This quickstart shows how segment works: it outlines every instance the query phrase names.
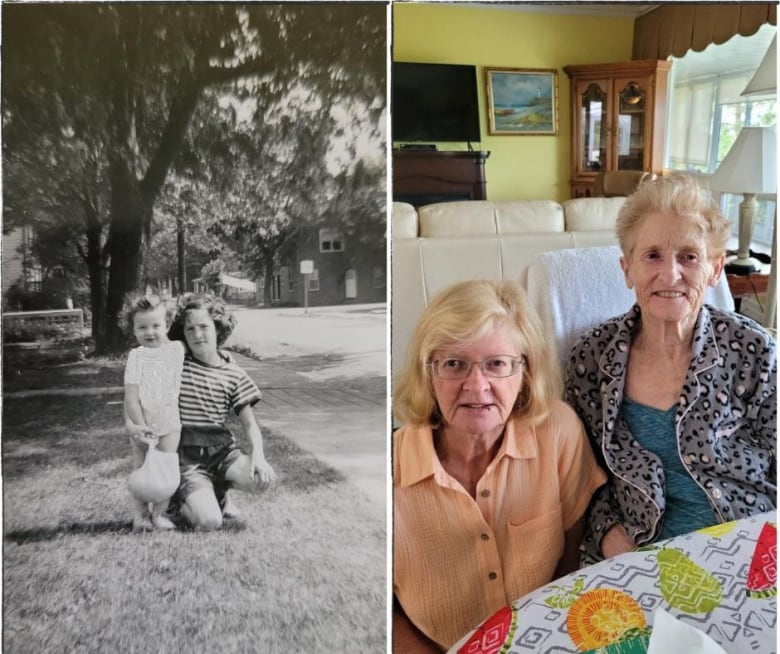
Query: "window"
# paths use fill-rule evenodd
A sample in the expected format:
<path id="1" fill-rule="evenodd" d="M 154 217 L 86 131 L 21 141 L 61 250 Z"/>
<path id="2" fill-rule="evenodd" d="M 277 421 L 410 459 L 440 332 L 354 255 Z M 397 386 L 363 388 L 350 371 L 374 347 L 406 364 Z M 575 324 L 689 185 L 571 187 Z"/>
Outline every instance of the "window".
<path id="1" fill-rule="evenodd" d="M 333 252 L 340 252 L 344 250 L 344 242 L 340 230 L 333 228 L 321 228 L 319 232 L 320 252 L 326 253 Z"/>
<path id="2" fill-rule="evenodd" d="M 688 52 L 684 57 L 674 60 L 671 74 L 666 165 L 668 169 L 711 175 L 725 157 L 743 126 L 763 126 L 776 124 L 776 97 L 742 96 L 742 92 L 754 74 L 776 32 L 776 28 L 768 23 L 750 37 L 735 36 L 723 45 L 711 45 L 702 52 Z M 767 251 L 771 246 L 775 202 L 764 198 L 758 198 L 759 207 L 754 220 L 753 243 Z M 742 196 L 723 193 L 721 199 L 721 209 L 732 222 L 732 235 L 737 239 L 739 208 Z"/>
<path id="3" fill-rule="evenodd" d="M 319 270 L 315 268 L 308 276 L 308 287 L 309 291 L 319 291 L 320 289 Z"/>

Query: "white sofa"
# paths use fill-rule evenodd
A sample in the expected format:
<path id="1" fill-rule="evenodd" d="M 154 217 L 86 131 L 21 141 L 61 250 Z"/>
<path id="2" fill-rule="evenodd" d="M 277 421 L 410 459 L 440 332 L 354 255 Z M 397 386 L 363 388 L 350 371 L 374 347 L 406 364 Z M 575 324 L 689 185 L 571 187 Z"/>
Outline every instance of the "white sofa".
<path id="1" fill-rule="evenodd" d="M 614 227 L 619 209 L 625 201 L 624 197 L 571 199 L 561 203 L 542 200 L 443 202 L 415 208 L 410 204 L 394 203 L 392 208 L 391 255 L 392 264 L 391 361 L 393 383 L 401 370 L 412 331 L 429 298 L 439 290 L 455 282 L 474 278 L 515 279 L 524 284 L 527 266 L 534 254 L 555 250 L 617 245 Z"/>

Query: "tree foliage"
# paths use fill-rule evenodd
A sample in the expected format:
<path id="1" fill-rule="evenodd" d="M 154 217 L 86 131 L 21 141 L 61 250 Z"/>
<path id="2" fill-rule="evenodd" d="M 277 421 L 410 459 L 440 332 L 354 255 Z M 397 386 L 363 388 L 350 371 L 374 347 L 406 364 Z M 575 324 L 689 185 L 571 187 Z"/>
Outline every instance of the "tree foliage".
<path id="1" fill-rule="evenodd" d="M 385 7 L 380 4 L 239 4 L 69 3 L 63 4 L 3 4 L 3 98 L 4 226 L 33 224 L 40 233 L 57 234 L 64 250 L 76 250 L 88 272 L 93 308 L 93 331 L 98 351 L 115 350 L 123 344 L 117 322 L 124 295 L 140 285 L 144 259 L 159 221 L 170 231 L 170 221 L 189 222 L 175 202 L 188 187 L 194 198 L 214 207 L 211 217 L 218 225 L 228 212 L 236 224 L 242 216 L 275 215 L 280 234 L 289 227 L 287 217 L 297 217 L 296 206 L 314 206 L 294 196 L 312 194 L 321 177 L 299 178 L 284 200 L 277 191 L 286 176 L 284 160 L 292 154 L 273 142 L 292 143 L 286 135 L 298 129 L 279 107 L 297 91 L 299 104 L 310 98 L 325 126 L 332 125 L 325 111 L 344 103 L 359 103 L 368 108 L 368 123 L 373 125 L 383 109 L 385 61 Z M 314 158 L 328 142 L 317 128 L 302 133 L 297 143 Z M 240 193 L 229 192 L 242 179 L 261 202 L 250 211 Z M 245 118 L 241 106 L 251 107 L 254 125 L 268 128 L 229 131 Z M 278 167 L 250 157 L 252 152 L 274 157 Z M 310 170 L 300 156 L 296 176 Z M 172 172 L 187 183 L 171 183 Z M 240 240 L 241 229 L 230 231 Z M 224 163 L 217 175 L 215 162 Z"/>
<path id="2" fill-rule="evenodd" d="M 201 270 L 201 277 L 203 282 L 210 291 L 219 295 L 223 295 L 224 291 L 224 286 L 222 282 L 222 276 L 226 271 L 225 263 L 220 259 L 214 259 L 205 264 Z"/>

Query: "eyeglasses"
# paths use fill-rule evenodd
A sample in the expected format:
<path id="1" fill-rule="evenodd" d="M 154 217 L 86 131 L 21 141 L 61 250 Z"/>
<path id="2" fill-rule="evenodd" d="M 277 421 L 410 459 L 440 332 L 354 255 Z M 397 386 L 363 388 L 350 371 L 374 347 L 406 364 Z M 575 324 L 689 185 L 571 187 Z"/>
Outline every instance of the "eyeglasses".
<path id="1" fill-rule="evenodd" d="M 477 364 L 485 376 L 493 378 L 504 378 L 512 376 L 518 373 L 525 362 L 525 358 L 508 355 L 496 355 L 485 358 L 481 361 L 471 361 L 450 357 L 429 362 L 433 375 L 438 378 L 451 380 L 466 378 L 470 372 L 473 364 Z"/>

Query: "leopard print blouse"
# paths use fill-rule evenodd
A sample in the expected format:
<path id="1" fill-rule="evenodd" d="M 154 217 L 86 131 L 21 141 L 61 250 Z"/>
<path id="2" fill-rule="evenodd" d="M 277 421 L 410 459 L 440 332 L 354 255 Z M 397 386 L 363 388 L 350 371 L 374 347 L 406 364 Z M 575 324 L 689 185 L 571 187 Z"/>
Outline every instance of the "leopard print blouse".
<path id="1" fill-rule="evenodd" d="M 725 522 L 776 508 L 777 393 L 776 388 L 776 342 L 763 328 L 750 318 L 704 305 L 694 328 L 693 355 L 678 403 L 675 419 L 679 454 L 685 468 L 709 498 L 720 521 Z M 633 439 L 620 413 L 632 336 L 642 319 L 637 304 L 626 314 L 609 320 L 583 334 L 572 349 L 566 369 L 566 399 L 583 420 L 600 463 L 608 473 L 609 481 L 594 495 L 584 542 L 583 564 L 603 559 L 599 546 L 603 533 L 620 521 L 639 546 L 653 541 L 660 532 L 664 511 L 664 472 L 658 458 Z"/>

